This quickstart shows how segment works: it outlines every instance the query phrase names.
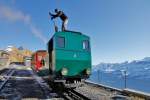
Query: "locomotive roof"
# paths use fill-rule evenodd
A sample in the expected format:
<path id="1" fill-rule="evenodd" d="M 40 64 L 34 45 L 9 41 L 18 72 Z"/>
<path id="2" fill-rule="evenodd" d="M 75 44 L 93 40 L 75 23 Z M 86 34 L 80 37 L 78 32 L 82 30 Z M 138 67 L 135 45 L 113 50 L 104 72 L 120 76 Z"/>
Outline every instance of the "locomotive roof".
<path id="1" fill-rule="evenodd" d="M 46 50 L 38 50 L 33 53 L 34 54 L 38 52 L 46 52 Z"/>
<path id="2" fill-rule="evenodd" d="M 72 31 L 68 31 L 68 30 L 64 32 L 65 33 L 69 33 L 81 35 L 86 37 L 88 38 L 90 37 L 86 35 L 81 33 L 82 32 Z M 57 32 L 53 35 L 48 42 L 49 43 L 51 39 L 55 36 L 55 34 L 59 33 L 63 33 L 62 31 L 58 31 L 60 32 Z"/>
<path id="3" fill-rule="evenodd" d="M 36 54 L 38 52 L 48 52 L 45 50 L 38 50 L 34 52 L 33 51 L 32 55 Z"/>
<path id="4" fill-rule="evenodd" d="M 35 52 L 46 52 L 46 50 L 38 50 Z"/>

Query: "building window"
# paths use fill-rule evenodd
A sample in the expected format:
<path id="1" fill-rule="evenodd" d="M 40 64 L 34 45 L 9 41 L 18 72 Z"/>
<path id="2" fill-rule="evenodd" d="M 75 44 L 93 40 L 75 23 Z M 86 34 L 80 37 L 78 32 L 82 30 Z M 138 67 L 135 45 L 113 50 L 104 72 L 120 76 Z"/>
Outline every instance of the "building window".
<path id="1" fill-rule="evenodd" d="M 83 49 L 85 50 L 89 50 L 90 46 L 89 48 L 89 41 L 88 40 L 84 40 L 83 43 Z"/>
<path id="2" fill-rule="evenodd" d="M 66 47 L 65 46 L 65 38 L 63 37 L 57 37 L 56 42 L 57 47 L 62 48 Z"/>

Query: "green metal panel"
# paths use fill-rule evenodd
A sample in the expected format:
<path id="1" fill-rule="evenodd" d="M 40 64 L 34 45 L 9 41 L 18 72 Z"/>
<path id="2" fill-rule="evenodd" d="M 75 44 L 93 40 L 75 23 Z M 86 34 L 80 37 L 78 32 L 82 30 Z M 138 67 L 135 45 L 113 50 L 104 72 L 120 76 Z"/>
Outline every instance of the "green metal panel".
<path id="1" fill-rule="evenodd" d="M 89 37 L 85 35 L 80 35 L 79 33 L 67 32 L 57 32 L 56 34 L 55 32 L 54 38 L 56 39 L 57 36 L 65 37 L 65 48 L 63 49 L 68 50 L 79 50 L 84 51 L 82 48 L 82 44 L 83 40 L 89 40 Z M 56 47 L 56 44 L 55 47 L 53 48 L 59 49 L 61 48 Z M 54 42 L 56 43 L 56 41 Z"/>
<path id="2" fill-rule="evenodd" d="M 57 32 L 56 34 L 55 32 L 54 38 L 54 42 L 55 58 L 55 71 L 57 72 L 59 71 L 64 67 L 68 69 L 68 76 L 72 76 L 81 75 L 81 74 L 84 70 L 90 68 L 91 70 L 91 54 L 90 49 L 88 50 L 84 50 L 83 47 L 83 42 L 84 40 L 88 40 L 90 44 L 89 36 L 88 38 L 88 36 L 77 33 L 69 32 Z M 59 35 L 60 36 L 65 38 L 65 46 L 66 47 L 62 48 L 57 47 L 56 42 L 57 44 L 56 39 Z"/>

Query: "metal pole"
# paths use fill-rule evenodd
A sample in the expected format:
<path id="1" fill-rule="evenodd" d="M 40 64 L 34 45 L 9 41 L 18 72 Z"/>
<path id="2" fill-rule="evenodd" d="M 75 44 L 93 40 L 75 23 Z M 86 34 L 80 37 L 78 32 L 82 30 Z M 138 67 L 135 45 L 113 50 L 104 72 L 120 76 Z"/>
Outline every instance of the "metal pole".
<path id="1" fill-rule="evenodd" d="M 125 77 L 125 89 L 126 87 L 126 70 L 124 71 Z"/>
<path id="2" fill-rule="evenodd" d="M 98 69 L 98 82 L 100 82 L 100 71 Z"/>

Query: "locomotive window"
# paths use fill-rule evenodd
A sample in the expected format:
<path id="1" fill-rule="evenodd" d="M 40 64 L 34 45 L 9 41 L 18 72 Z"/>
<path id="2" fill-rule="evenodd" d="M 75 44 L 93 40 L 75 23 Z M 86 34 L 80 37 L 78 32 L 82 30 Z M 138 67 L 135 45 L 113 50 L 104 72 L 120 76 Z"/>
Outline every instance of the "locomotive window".
<path id="1" fill-rule="evenodd" d="M 56 41 L 57 47 L 64 48 L 65 46 L 65 38 L 63 37 L 57 37 Z"/>
<path id="2" fill-rule="evenodd" d="M 83 49 L 85 50 L 89 50 L 89 41 L 88 40 L 84 40 L 83 43 Z"/>

